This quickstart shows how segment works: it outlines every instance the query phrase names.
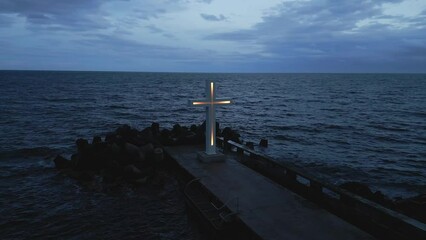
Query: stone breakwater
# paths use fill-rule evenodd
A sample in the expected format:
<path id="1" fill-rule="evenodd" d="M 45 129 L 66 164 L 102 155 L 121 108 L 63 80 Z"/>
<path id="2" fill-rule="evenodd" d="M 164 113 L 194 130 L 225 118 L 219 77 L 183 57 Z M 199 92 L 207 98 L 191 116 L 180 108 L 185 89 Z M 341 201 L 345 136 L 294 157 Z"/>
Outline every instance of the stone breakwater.
<path id="1" fill-rule="evenodd" d="M 150 183 L 157 185 L 162 185 L 164 174 L 160 171 L 164 166 L 163 146 L 196 145 L 204 144 L 205 138 L 205 123 L 188 127 L 177 124 L 171 129 L 160 129 L 159 123 L 152 123 L 151 126 L 140 131 L 127 125 L 124 125 L 109 133 L 103 138 L 99 136 L 94 136 L 91 142 L 85 139 L 77 139 L 75 143 L 77 152 L 72 155 L 70 160 L 59 155 L 54 159 L 55 167 L 71 177 L 84 182 L 89 182 L 95 179 L 100 179 L 102 183 L 120 183 L 124 181 L 129 183 L 138 184 Z M 416 197 L 391 199 L 378 190 L 374 192 L 365 184 L 349 181 L 339 186 L 342 188 L 391 209 L 398 211 L 426 223 L 426 194 L 421 194 Z M 225 141 L 230 140 L 239 143 L 243 143 L 238 132 L 228 127 L 221 129 L 217 122 L 217 135 L 223 137 Z M 268 147 L 267 139 L 260 139 L 259 147 Z M 254 142 L 245 142 L 246 147 L 254 149 Z"/>
<path id="2" fill-rule="evenodd" d="M 144 183 L 156 180 L 157 174 L 163 163 L 164 156 L 163 151 L 163 146 L 186 145 L 196 145 L 203 144 L 205 139 L 205 123 L 188 127 L 182 126 L 178 124 L 174 125 L 172 129 L 160 129 L 159 123 L 152 123 L 151 126 L 140 131 L 127 125 L 124 125 L 109 133 L 103 138 L 100 136 L 94 136 L 91 142 L 85 139 L 77 139 L 75 143 L 77 152 L 71 155 L 71 160 L 59 155 L 54 159 L 55 167 L 70 176 L 79 180 L 85 181 L 89 181 L 96 177 L 100 177 L 103 183 L 113 183 L 118 180 L 123 180 L 133 183 Z M 217 123 L 217 135 L 236 142 L 240 142 L 240 135 L 235 131 L 229 128 L 220 129 Z"/>
<path id="3" fill-rule="evenodd" d="M 340 185 L 340 187 L 365 198 L 388 208 L 402 213 L 406 215 L 416 219 L 422 222 L 426 223 L 426 194 L 420 194 L 416 196 L 408 198 L 400 198 L 390 199 L 380 191 L 372 191 L 369 186 L 361 183 L 355 182 L 347 182 Z"/>

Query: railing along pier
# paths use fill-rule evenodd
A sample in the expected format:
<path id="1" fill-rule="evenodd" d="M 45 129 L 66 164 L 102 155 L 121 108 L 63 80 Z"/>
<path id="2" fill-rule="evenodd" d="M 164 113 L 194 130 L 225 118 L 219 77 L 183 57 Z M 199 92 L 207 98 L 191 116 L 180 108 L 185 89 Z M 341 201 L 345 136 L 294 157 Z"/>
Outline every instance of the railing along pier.
<path id="1" fill-rule="evenodd" d="M 225 152 L 237 154 L 240 162 L 298 194 L 312 201 L 325 208 L 349 222 L 369 232 L 374 236 L 385 239 L 426 239 L 426 224 L 398 212 L 394 211 L 376 203 L 331 184 L 325 183 L 299 167 L 286 163 L 276 161 L 270 157 L 252 150 L 245 146 L 229 140 L 225 141 L 222 137 L 217 138 L 218 146 L 222 147 Z"/>

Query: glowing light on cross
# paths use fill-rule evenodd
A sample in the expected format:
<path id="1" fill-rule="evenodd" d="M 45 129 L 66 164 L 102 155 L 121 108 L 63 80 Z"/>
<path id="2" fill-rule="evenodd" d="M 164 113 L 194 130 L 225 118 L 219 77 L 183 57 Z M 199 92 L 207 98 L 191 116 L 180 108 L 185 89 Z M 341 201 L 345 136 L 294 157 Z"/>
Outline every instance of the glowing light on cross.
<path id="1" fill-rule="evenodd" d="M 190 105 L 195 106 L 205 106 L 206 108 L 206 154 L 211 155 L 216 154 L 216 131 L 215 108 L 216 105 L 224 105 L 231 104 L 232 101 L 229 99 L 216 99 L 216 85 L 214 81 L 206 81 L 206 99 L 202 100 L 196 100 L 190 101 Z"/>

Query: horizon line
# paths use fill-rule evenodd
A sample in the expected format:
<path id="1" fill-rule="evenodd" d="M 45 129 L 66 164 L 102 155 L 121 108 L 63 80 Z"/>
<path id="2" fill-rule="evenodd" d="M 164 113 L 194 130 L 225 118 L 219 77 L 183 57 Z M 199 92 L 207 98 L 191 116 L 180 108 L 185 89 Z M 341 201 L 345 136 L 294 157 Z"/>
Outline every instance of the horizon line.
<path id="1" fill-rule="evenodd" d="M 426 72 L 265 72 L 236 72 L 226 71 L 222 72 L 216 71 L 209 72 L 199 71 L 151 71 L 121 70 L 66 70 L 32 69 L 0 69 L 0 72 L 9 71 L 23 71 L 32 72 L 30 71 L 37 72 L 103 72 L 110 73 L 114 72 L 121 73 L 167 73 L 188 74 L 188 73 L 195 74 L 426 74 Z"/>

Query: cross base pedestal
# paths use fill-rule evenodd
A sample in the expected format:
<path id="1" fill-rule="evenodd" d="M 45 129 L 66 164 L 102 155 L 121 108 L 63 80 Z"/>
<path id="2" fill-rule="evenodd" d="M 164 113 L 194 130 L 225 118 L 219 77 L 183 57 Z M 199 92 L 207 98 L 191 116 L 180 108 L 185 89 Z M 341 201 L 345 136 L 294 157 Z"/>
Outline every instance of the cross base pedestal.
<path id="1" fill-rule="evenodd" d="M 225 155 L 221 153 L 209 154 L 208 154 L 204 152 L 200 151 L 201 152 L 197 152 L 197 159 L 201 162 L 205 163 L 218 162 L 223 162 L 225 159 Z"/>

